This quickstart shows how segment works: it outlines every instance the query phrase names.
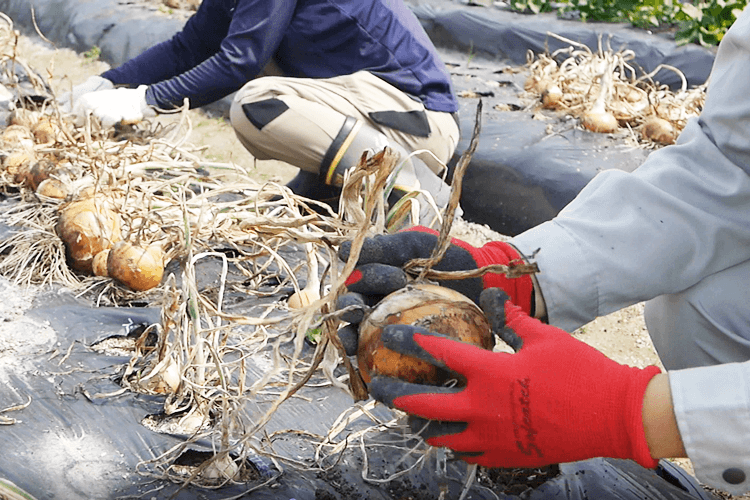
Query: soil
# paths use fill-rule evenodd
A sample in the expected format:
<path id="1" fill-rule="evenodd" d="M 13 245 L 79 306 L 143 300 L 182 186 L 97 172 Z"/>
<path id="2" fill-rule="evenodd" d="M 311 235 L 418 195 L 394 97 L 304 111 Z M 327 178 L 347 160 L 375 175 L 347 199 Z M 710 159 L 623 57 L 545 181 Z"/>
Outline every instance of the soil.
<path id="1" fill-rule="evenodd" d="M 653 364 L 661 365 L 647 332 L 643 318 L 643 304 L 637 304 L 595 320 L 573 333 L 575 337 L 595 347 L 616 361 L 634 366 L 643 367 Z M 298 169 L 282 162 L 256 160 L 241 146 L 225 117 L 200 110 L 193 110 L 189 112 L 194 131 L 188 141 L 203 148 L 202 154 L 205 159 L 220 162 L 231 162 L 247 170 L 258 180 L 284 183 L 294 176 Z M 19 56 L 41 75 L 52 75 L 49 83 L 58 95 L 91 76 L 99 74 L 109 68 L 106 63 L 64 48 L 56 48 L 41 39 L 33 39 L 21 36 L 18 46 Z M 487 227 L 459 220 L 454 227 L 455 235 L 476 245 L 495 239 L 505 238 Z M 675 461 L 691 473 L 692 467 L 688 459 Z M 484 476 L 496 482 L 507 481 L 496 474 Z M 750 495 L 737 497 L 720 494 L 725 499 L 750 499 Z M 519 477 L 525 477 L 515 469 L 509 473 Z M 156 0 L 147 0 L 151 3 L 158 3 L 155 9 L 164 10 Z M 168 115 L 158 119 L 167 121 L 176 119 Z M 321 491 L 318 498 L 325 499 L 327 494 Z M 520 488 L 527 489 L 529 484 L 521 484 Z"/>
<path id="2" fill-rule="evenodd" d="M 558 465 L 551 465 L 551 466 L 529 469 L 525 468 L 505 469 L 492 469 L 480 468 L 478 472 L 478 481 L 494 491 L 501 491 L 508 495 L 513 495 L 521 497 L 529 491 L 538 487 L 547 481 L 559 475 L 560 471 Z"/>

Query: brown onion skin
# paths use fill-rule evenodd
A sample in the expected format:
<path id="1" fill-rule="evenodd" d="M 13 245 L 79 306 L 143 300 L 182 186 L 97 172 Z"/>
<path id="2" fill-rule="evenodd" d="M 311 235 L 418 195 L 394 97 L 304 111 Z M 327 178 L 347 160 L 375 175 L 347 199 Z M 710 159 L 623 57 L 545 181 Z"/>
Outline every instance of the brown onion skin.
<path id="1" fill-rule="evenodd" d="M 56 229 L 58 234 L 65 244 L 68 258 L 72 267 L 76 270 L 89 274 L 93 274 L 92 262 L 95 255 L 105 249 L 110 248 L 113 244 L 121 239 L 121 224 L 119 215 L 108 207 L 106 202 L 93 196 L 71 202 L 61 209 Z"/>
<path id="2" fill-rule="evenodd" d="M 125 241 L 120 241 L 111 248 L 107 260 L 107 272 L 110 277 L 136 291 L 146 291 L 159 285 L 164 274 L 164 253 L 159 245 L 152 245 L 144 248 Z"/>
<path id="3" fill-rule="evenodd" d="M 455 291 L 442 287 L 431 285 L 411 285 L 406 288 L 393 293 L 382 300 L 375 309 L 360 325 L 358 354 L 358 367 L 365 383 L 369 383 L 374 373 L 399 378 L 409 382 L 423 384 L 442 385 L 456 376 L 449 372 L 424 361 L 392 351 L 384 346 L 381 337 L 383 327 L 390 324 L 405 324 L 424 327 L 430 331 L 437 333 L 490 350 L 494 347 L 494 337 L 489 324 L 481 310 L 472 301 Z"/>
<path id="4" fill-rule="evenodd" d="M 645 120 L 642 126 L 641 131 L 645 138 L 664 145 L 674 144 L 677 134 L 670 122 L 659 117 L 652 116 Z"/>

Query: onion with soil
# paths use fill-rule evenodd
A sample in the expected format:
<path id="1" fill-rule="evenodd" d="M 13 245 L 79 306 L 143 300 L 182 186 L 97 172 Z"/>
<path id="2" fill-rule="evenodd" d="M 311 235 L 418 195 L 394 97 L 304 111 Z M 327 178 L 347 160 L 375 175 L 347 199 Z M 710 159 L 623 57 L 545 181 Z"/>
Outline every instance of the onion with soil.
<path id="1" fill-rule="evenodd" d="M 360 372 L 364 381 L 368 384 L 373 373 L 400 378 L 409 382 L 437 385 L 442 385 L 453 377 L 450 373 L 421 360 L 394 352 L 384 346 L 381 337 L 383 327 L 392 324 L 403 324 L 423 327 L 432 332 L 439 333 L 490 350 L 494 347 L 494 337 L 488 322 L 480 308 L 469 299 L 459 293 L 444 287 L 424 284 L 409 285 L 385 297 L 361 324 L 359 333 L 358 362 Z"/>

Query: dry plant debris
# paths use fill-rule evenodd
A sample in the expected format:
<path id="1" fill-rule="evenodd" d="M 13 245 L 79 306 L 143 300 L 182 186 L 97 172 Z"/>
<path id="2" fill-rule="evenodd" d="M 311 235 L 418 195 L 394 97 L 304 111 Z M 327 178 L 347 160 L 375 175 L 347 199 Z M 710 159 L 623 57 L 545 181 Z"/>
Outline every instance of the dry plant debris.
<path id="1" fill-rule="evenodd" d="M 186 107 L 168 127 L 144 122 L 105 129 L 91 116 L 81 126 L 62 110 L 42 78 L 32 79 L 23 95 L 39 98 L 20 98 L 20 78 L 7 74 L 4 89 L 14 96 L 9 124 L 0 132 L 0 189 L 10 201 L 0 220 L 10 231 L 0 243 L 0 274 L 18 285 L 62 285 L 105 305 L 127 305 L 137 300 L 162 309 L 162 319 L 129 344 L 130 362 L 120 370 L 121 390 L 164 396 L 163 418 L 154 429 L 186 435 L 185 443 L 142 465 L 145 473 L 212 487 L 242 478 L 249 454 L 272 454 L 272 444 L 262 431 L 278 407 L 307 382 L 349 389 L 348 375 L 334 377 L 334 369 L 343 362 L 352 373 L 348 358 L 339 355 L 333 302 L 343 285 L 335 250 L 344 239 L 360 238 L 384 227 L 383 188 L 398 158 L 388 150 L 374 155 L 348 176 L 339 214 L 274 183 L 259 184 L 237 165 L 205 162 L 187 140 L 193 128 Z M 0 27 L 0 63 L 9 62 L 35 75 L 13 52 L 19 34 L 4 15 Z M 197 468 L 178 466 L 177 460 L 190 444 L 203 438 L 215 442 L 216 453 Z M 292 257 L 304 248 L 308 263 L 307 301 L 298 308 L 289 308 L 284 290 L 300 291 L 300 259 Z M 248 377 L 248 361 L 255 355 L 266 356 L 273 363 L 258 380 Z M 271 402 L 260 419 L 247 420 L 244 404 L 259 397 Z M 301 353 L 309 330 L 323 331 L 313 359 L 304 359 Z M 218 272 L 201 284 L 197 266 L 210 259 L 220 264 Z M 226 306 L 228 295 L 247 297 L 254 305 L 248 313 Z M 343 271 L 351 273 L 357 257 L 355 253 Z M 91 398 L 107 398 L 112 394 L 92 394 Z M 361 385 L 353 401 L 363 398 Z M 316 276 L 320 262 L 325 276 Z M 14 423 L 8 416 L 1 423 Z"/>
<path id="2" fill-rule="evenodd" d="M 537 54 L 529 53 L 527 65 L 530 73 L 525 85 L 525 91 L 540 108 L 561 112 L 579 119 L 583 127 L 593 132 L 613 133 L 623 129 L 630 131 L 639 144 L 645 147 L 655 148 L 673 143 L 686 124 L 687 120 L 700 114 L 705 100 L 705 84 L 688 90 L 686 78 L 678 68 L 663 64 L 646 74 L 632 64 L 636 54 L 631 50 L 615 51 L 600 39 L 598 50 L 593 51 L 587 46 L 549 32 L 549 35 L 570 45 L 551 53 Z M 682 82 L 681 88 L 675 91 L 653 80 L 654 76 L 662 70 L 672 71 L 678 74 Z"/>

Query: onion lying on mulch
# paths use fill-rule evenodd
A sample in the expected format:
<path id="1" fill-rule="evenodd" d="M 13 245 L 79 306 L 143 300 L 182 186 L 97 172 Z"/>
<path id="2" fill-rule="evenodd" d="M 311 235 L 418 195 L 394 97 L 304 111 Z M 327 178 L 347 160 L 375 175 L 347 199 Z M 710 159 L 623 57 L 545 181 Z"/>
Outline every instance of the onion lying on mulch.
<path id="1" fill-rule="evenodd" d="M 125 241 L 119 241 L 108 251 L 106 265 L 108 276 L 136 291 L 144 291 L 149 290 L 159 285 L 164 273 L 164 253 L 160 245 L 154 244 L 144 247 Z"/>
<path id="2" fill-rule="evenodd" d="M 71 265 L 75 269 L 89 274 L 93 273 L 92 261 L 99 252 L 111 248 L 113 244 L 121 240 L 121 225 L 120 216 L 115 212 L 106 198 L 99 196 L 90 196 L 71 202 L 61 209 L 56 231 L 65 244 Z"/>

